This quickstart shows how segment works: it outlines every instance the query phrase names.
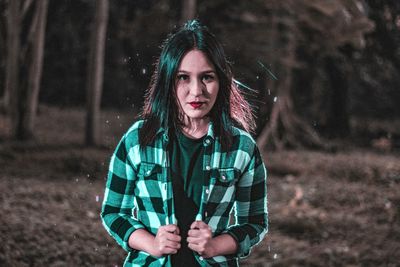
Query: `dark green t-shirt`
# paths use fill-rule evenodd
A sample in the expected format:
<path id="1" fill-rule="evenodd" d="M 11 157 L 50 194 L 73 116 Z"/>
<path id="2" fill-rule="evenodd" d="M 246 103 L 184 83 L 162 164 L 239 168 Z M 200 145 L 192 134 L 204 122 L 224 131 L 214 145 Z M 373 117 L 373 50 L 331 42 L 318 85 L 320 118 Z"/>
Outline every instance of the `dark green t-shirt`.
<path id="1" fill-rule="evenodd" d="M 177 254 L 171 256 L 172 266 L 199 266 L 193 254 L 193 251 L 188 248 L 186 238 L 191 225 L 194 221 L 199 209 L 201 200 L 202 189 L 204 182 L 204 175 L 202 170 L 204 147 L 203 143 L 204 137 L 199 139 L 192 139 L 177 131 L 175 136 L 171 141 L 170 152 L 171 171 L 174 199 L 175 214 L 182 239 L 181 244 L 181 248 Z"/>

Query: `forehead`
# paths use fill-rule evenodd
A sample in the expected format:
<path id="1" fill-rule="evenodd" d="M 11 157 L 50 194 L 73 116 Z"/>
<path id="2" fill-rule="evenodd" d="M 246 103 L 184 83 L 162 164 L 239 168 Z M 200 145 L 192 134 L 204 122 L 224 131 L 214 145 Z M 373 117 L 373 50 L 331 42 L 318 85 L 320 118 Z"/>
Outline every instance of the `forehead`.
<path id="1" fill-rule="evenodd" d="M 189 71 L 187 72 L 196 71 L 215 71 L 215 68 L 205 53 L 199 50 L 193 49 L 195 50 L 191 50 L 184 55 L 179 65 L 178 71 L 182 71 Z"/>

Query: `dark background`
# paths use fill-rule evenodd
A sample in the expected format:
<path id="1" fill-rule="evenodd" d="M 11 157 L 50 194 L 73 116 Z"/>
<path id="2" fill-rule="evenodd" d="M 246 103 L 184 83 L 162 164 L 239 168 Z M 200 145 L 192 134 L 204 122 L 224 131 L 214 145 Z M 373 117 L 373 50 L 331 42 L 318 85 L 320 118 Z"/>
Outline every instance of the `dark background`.
<path id="1" fill-rule="evenodd" d="M 400 261 L 398 254 L 400 247 L 400 199 L 399 195 L 400 167 L 399 153 L 400 141 L 400 2 L 396 0 L 284 1 L 262 1 L 217 0 L 197 2 L 195 14 L 223 43 L 237 80 L 246 85 L 241 87 L 252 104 L 257 118 L 257 130 L 254 134 L 262 148 L 269 175 L 268 185 L 270 217 L 270 233 L 243 264 L 249 266 L 397 266 Z M 181 24 L 183 0 L 110 1 L 104 65 L 104 76 L 99 127 L 101 142 L 95 146 L 86 146 L 84 141 L 86 92 L 88 55 L 96 1 L 82 0 L 49 1 L 48 8 L 42 73 L 37 114 L 32 138 L 16 141 L 10 129 L 9 113 L 2 109 L 0 115 L 0 213 L 0 266 L 121 266 L 125 254 L 105 232 L 98 216 L 100 209 L 109 159 L 118 140 L 133 122 L 141 106 L 162 41 Z M 7 47 L 7 17 L 10 0 L 0 0 L 0 97 L 5 92 Z M 25 45 L 31 12 L 22 20 L 21 45 Z M 27 80 L 25 66 L 21 65 L 19 81 Z M 261 137 L 268 128 L 274 134 L 261 142 Z"/>

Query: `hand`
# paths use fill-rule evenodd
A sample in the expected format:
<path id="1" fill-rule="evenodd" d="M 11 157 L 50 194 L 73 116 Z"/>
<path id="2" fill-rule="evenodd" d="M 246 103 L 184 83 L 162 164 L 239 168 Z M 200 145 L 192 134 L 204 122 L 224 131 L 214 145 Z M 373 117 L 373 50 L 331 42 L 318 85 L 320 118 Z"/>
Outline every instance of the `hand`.
<path id="1" fill-rule="evenodd" d="M 188 233 L 188 239 L 187 237 L 188 247 L 192 250 L 197 252 L 197 253 L 205 258 L 209 258 L 214 256 L 215 249 L 213 240 L 212 236 L 212 232 L 210 227 L 202 221 L 196 221 L 192 223 L 192 224 Z"/>
<path id="2" fill-rule="evenodd" d="M 178 250 L 179 250 L 181 246 L 180 244 L 181 238 L 179 235 L 179 229 L 176 225 L 172 224 L 168 224 L 170 225 L 165 225 L 160 227 L 158 230 L 153 242 L 153 251 L 149 254 L 156 257 L 160 257 L 166 254 L 176 254 Z"/>

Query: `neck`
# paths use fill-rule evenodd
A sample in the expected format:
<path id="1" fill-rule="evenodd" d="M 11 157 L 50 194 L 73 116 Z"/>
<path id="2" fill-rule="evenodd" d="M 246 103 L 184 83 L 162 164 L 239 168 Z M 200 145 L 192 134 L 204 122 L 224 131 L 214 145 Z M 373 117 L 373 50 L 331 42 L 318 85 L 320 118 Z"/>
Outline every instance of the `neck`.
<path id="1" fill-rule="evenodd" d="M 208 126 L 210 121 L 211 120 L 207 117 L 199 119 L 191 119 L 186 117 L 185 120 L 185 125 L 182 129 L 182 132 L 186 135 L 190 137 L 196 138 L 200 138 L 206 134 L 208 130 Z"/>

